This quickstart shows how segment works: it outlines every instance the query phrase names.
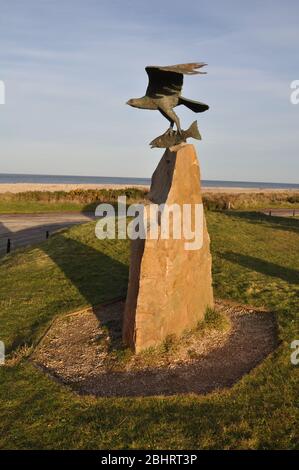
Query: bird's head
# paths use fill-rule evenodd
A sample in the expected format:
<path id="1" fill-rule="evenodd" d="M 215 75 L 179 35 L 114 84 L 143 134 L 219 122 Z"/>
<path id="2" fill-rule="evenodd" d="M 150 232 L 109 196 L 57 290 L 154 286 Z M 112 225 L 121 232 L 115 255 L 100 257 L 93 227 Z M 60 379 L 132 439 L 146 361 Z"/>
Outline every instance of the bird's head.
<path id="1" fill-rule="evenodd" d="M 133 99 L 130 99 L 125 103 L 133 107 L 139 107 L 139 101 L 138 97 L 137 99 L 135 98 L 131 98 Z"/>

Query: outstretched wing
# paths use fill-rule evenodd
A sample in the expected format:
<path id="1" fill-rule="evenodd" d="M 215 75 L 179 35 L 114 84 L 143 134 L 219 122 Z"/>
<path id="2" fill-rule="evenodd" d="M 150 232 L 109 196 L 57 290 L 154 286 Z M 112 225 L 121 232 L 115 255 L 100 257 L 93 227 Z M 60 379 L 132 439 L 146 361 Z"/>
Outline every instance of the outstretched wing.
<path id="1" fill-rule="evenodd" d="M 147 66 L 145 70 L 148 74 L 149 80 L 148 86 L 145 95 L 154 98 L 159 98 L 160 96 L 171 95 L 179 96 L 183 85 L 183 75 L 185 74 L 190 75 L 207 73 L 196 70 L 208 64 L 202 63 L 189 63 L 185 64 L 181 64 L 169 66 Z"/>

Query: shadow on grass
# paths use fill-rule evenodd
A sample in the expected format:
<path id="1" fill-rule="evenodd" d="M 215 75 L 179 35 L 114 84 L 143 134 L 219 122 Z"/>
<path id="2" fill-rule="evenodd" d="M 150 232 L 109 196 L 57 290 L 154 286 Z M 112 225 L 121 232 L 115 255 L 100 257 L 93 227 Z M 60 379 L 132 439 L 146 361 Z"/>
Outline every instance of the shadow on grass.
<path id="1" fill-rule="evenodd" d="M 52 236 L 48 244 L 45 244 L 41 247 L 48 256 L 52 259 L 65 275 L 78 290 L 84 298 L 87 306 L 92 306 L 94 314 L 98 319 L 102 326 L 107 329 L 110 339 L 109 349 L 120 349 L 122 346 L 121 336 L 122 312 L 120 312 L 117 320 L 106 315 L 106 312 L 97 307 L 99 304 L 115 300 L 124 299 L 126 295 L 128 278 L 128 266 L 104 253 L 103 252 L 76 240 L 65 237 L 63 233 Z M 53 249 L 53 242 L 60 249 Z"/>
<path id="2" fill-rule="evenodd" d="M 224 211 L 225 215 L 232 218 L 241 219 L 245 219 L 247 222 L 257 224 L 255 223 L 267 224 L 270 228 L 288 231 L 292 231 L 299 234 L 299 219 L 288 217 L 271 216 L 264 214 L 260 212 L 250 211 Z"/>
<path id="3" fill-rule="evenodd" d="M 50 237 L 46 243 L 41 243 L 42 235 L 45 239 L 45 230 L 53 231 L 62 228 L 60 223 L 54 223 L 43 226 L 32 227 L 14 232 L 8 229 L 4 223 L 0 222 L 0 263 L 6 263 L 10 258 L 5 257 L 8 237 L 11 241 L 12 256 L 17 248 L 19 253 L 26 249 L 26 246 L 32 246 L 36 245 L 48 255 L 80 293 L 84 299 L 82 304 L 93 308 L 93 312 L 103 327 L 107 329 L 110 339 L 109 347 L 113 349 L 119 349 L 121 345 L 122 312 L 119 312 L 118 319 L 108 317 L 105 311 L 95 307 L 101 304 L 115 299 L 119 300 L 125 298 L 127 289 L 128 277 L 128 266 L 113 257 L 109 255 L 109 246 L 106 254 L 102 251 L 100 242 L 97 247 L 92 247 L 85 243 L 68 237 L 64 232 L 58 232 Z M 32 336 L 45 323 L 50 319 L 46 317 L 42 318 L 38 316 L 35 322 L 31 323 L 30 328 Z M 16 334 L 10 349 L 13 350 L 24 343 L 23 333 Z M 58 303 L 57 308 L 58 313 L 61 307 Z"/>
<path id="4" fill-rule="evenodd" d="M 218 255 L 229 261 L 240 265 L 244 267 L 261 273 L 266 275 L 279 278 L 289 283 L 297 285 L 299 284 L 299 271 L 291 268 L 284 267 L 268 261 L 262 260 L 258 258 L 233 252 L 226 252 Z"/>

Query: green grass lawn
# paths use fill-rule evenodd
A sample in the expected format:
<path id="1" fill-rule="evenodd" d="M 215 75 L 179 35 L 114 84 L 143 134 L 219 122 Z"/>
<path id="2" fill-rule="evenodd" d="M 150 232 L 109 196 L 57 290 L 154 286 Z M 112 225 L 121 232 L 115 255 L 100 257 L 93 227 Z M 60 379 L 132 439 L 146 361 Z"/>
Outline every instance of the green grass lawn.
<path id="1" fill-rule="evenodd" d="M 0 214 L 21 213 L 69 212 L 76 211 L 74 212 L 94 211 L 97 205 L 101 202 L 105 202 L 116 203 L 118 196 L 126 195 L 127 199 L 127 203 L 137 202 L 146 198 L 147 190 L 132 187 L 124 189 L 74 190 L 69 192 L 61 191 L 49 192 L 51 191 L 30 191 L 18 193 L 4 193 L 0 194 Z M 212 210 L 222 210 L 227 208 L 229 202 L 232 209 L 237 210 L 253 210 L 258 211 L 263 209 L 278 208 L 292 209 L 299 210 L 299 191 L 274 191 L 269 192 L 250 193 L 208 192 L 203 191 L 203 201 L 206 208 Z"/>
<path id="2" fill-rule="evenodd" d="M 299 338 L 298 304 L 299 298 L 299 221 L 295 219 L 273 218 L 251 213 L 226 213 L 208 212 L 208 222 L 212 243 L 214 288 L 216 296 L 269 308 L 276 312 L 281 343 L 278 349 L 261 364 L 231 389 L 206 396 L 184 395 L 167 398 L 108 398 L 80 397 L 47 377 L 24 359 L 0 368 L 0 448 L 60 449 L 143 448 L 155 449 L 164 448 L 238 449 L 243 448 L 299 448 L 299 368 L 290 363 L 290 342 Z M 23 345 L 34 345 L 54 317 L 89 305 L 96 304 L 124 294 L 127 284 L 129 243 L 125 241 L 100 241 L 95 238 L 93 222 L 58 234 L 41 245 L 13 253 L 0 260 L 0 340 L 5 341 L 8 350 L 11 354 Z M 254 345 L 255 338 L 247 338 Z"/>
<path id="3" fill-rule="evenodd" d="M 80 212 L 86 210 L 86 204 L 82 204 L 74 202 L 53 202 L 25 201 L 0 201 L 0 214 L 10 214 L 33 213 L 61 212 Z"/>
<path id="4" fill-rule="evenodd" d="M 90 211 L 94 212 L 98 204 L 102 202 L 116 203 L 118 197 L 126 195 L 128 203 L 136 202 L 145 197 L 146 190 L 132 187 L 124 189 L 110 189 L 84 190 L 78 189 L 67 192 L 63 191 L 31 191 L 16 193 L 0 193 L 0 214 L 21 213 L 67 212 L 73 211 L 77 212 Z"/>

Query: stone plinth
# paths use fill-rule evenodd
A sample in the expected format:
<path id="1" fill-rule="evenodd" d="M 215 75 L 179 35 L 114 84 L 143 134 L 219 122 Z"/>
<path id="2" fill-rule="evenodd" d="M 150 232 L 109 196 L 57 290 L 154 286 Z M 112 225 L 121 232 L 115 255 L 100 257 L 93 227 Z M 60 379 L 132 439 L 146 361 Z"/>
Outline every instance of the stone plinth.
<path id="1" fill-rule="evenodd" d="M 160 344 L 168 335 L 181 335 L 184 330 L 192 328 L 204 317 L 207 307 L 213 307 L 213 298 L 211 268 L 210 242 L 205 219 L 203 214 L 201 226 L 203 233 L 201 248 L 186 250 L 186 243 L 191 242 L 183 236 L 179 239 L 175 239 L 171 230 L 169 239 L 163 239 L 160 225 L 158 226 L 158 239 L 139 239 L 131 241 L 131 253 L 129 283 L 124 315 L 123 332 L 123 342 L 136 352 Z M 153 175 L 147 208 L 148 213 L 151 204 L 165 204 L 169 207 L 173 204 L 177 204 L 182 208 L 184 204 L 201 207 L 202 203 L 199 166 L 194 146 L 189 144 L 182 144 L 171 149 L 166 150 Z M 195 210 L 191 209 L 191 228 L 195 227 Z"/>

